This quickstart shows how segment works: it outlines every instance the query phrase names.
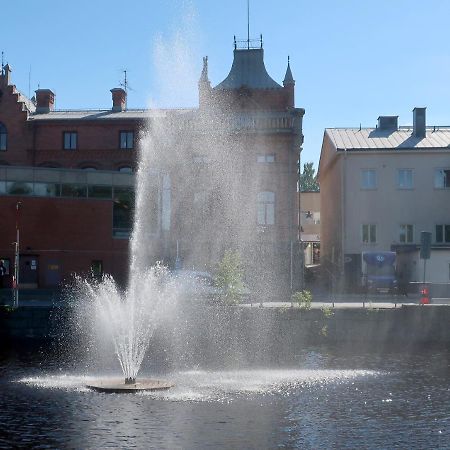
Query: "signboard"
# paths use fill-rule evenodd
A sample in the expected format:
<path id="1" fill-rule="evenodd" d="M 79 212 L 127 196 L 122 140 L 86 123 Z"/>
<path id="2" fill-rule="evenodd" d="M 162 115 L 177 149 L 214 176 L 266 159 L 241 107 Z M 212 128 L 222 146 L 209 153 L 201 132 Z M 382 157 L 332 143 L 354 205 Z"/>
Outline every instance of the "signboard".
<path id="1" fill-rule="evenodd" d="M 430 232 L 422 231 L 421 234 L 420 258 L 426 260 L 426 259 L 430 259 L 431 245 L 432 233 Z"/>

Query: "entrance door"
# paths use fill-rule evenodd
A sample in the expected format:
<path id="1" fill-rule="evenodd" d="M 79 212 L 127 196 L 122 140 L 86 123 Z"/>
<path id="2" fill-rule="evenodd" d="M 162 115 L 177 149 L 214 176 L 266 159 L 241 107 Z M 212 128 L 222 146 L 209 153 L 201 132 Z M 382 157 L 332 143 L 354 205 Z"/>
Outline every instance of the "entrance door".
<path id="1" fill-rule="evenodd" d="M 20 268 L 19 277 L 19 288 L 38 288 L 38 255 L 20 255 L 19 264 L 19 270 Z"/>

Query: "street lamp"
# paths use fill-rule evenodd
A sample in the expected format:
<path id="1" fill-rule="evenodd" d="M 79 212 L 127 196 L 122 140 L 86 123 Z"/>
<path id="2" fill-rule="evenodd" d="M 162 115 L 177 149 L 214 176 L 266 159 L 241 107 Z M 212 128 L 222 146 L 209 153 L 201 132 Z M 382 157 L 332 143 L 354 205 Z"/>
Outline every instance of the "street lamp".
<path id="1" fill-rule="evenodd" d="M 19 251 L 20 245 L 19 222 L 19 211 L 21 203 L 19 200 L 16 204 L 16 240 L 13 244 L 15 247 L 14 270 L 13 281 L 12 285 L 13 291 L 13 307 L 16 308 L 18 307 L 19 297 Z"/>

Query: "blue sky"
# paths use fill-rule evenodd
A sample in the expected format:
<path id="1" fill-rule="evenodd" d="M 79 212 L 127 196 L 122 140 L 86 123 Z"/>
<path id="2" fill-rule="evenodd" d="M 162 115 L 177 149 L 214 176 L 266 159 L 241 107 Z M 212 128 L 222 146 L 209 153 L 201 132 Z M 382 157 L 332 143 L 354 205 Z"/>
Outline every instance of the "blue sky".
<path id="1" fill-rule="evenodd" d="M 247 33 L 247 0 L 89 0 L 64 1 L 56 0 L 16 0 L 3 3 L 0 31 L 0 48 L 13 69 L 13 81 L 22 92 L 28 95 L 31 66 L 31 93 L 39 86 L 56 92 L 57 108 L 109 108 L 111 103 L 109 90 L 120 83 L 123 69 L 127 69 L 130 88 L 128 106 L 132 108 L 149 106 L 186 107 L 197 105 L 197 82 L 202 66 L 202 56 L 209 55 L 210 78 L 214 86 L 223 80 L 231 67 L 233 35 L 245 38 Z M 318 162 L 324 127 L 374 126 L 379 115 L 399 115 L 400 124 L 412 124 L 412 107 L 427 106 L 427 123 L 434 125 L 450 125 L 450 56 L 448 28 L 450 0 L 379 0 L 375 2 L 360 0 L 285 0 L 281 2 L 250 0 L 250 33 L 253 38 L 263 34 L 266 66 L 272 78 L 279 82 L 283 80 L 288 54 L 296 84 L 296 106 L 305 107 L 303 161 Z"/>

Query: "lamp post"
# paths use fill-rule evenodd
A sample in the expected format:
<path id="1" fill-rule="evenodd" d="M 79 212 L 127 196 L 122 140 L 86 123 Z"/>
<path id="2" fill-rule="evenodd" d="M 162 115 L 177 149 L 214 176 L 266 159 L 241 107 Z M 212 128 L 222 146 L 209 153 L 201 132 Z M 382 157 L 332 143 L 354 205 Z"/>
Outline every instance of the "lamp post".
<path id="1" fill-rule="evenodd" d="M 20 243 L 19 220 L 19 211 L 21 203 L 19 200 L 16 204 L 16 241 L 13 243 L 15 247 L 14 267 L 13 284 L 12 282 L 13 294 L 13 307 L 16 308 L 18 307 L 19 297 L 19 255 Z"/>

